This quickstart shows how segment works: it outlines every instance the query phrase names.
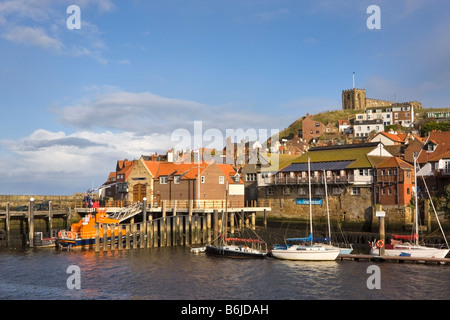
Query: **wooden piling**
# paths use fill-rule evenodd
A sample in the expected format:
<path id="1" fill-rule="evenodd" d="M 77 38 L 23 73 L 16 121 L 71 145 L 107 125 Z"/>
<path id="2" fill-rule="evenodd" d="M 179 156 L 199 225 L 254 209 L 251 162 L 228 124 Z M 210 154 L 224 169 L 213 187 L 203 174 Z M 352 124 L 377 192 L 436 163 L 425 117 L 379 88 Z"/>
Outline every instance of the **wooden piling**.
<path id="1" fill-rule="evenodd" d="M 126 227 L 126 249 L 129 250 L 130 248 L 130 241 L 131 243 L 130 234 L 130 224 L 126 224 L 125 229 Z"/>
<path id="2" fill-rule="evenodd" d="M 99 228 L 99 224 L 97 221 L 95 224 L 95 252 L 99 252 L 100 250 L 100 245 Z"/>
<path id="3" fill-rule="evenodd" d="M 254 212 L 252 212 L 251 217 L 251 228 L 252 230 L 256 230 L 256 213 Z"/>
<path id="4" fill-rule="evenodd" d="M 148 241 L 148 237 L 143 236 L 146 235 L 147 235 L 147 200 L 145 196 L 143 199 L 143 206 L 142 210 L 143 216 L 143 221 L 141 233 L 141 248 L 145 248 L 146 246 L 146 241 Z"/>
<path id="5" fill-rule="evenodd" d="M 211 241 L 211 214 L 209 211 L 207 214 L 207 243 L 210 243 Z"/>
<path id="6" fill-rule="evenodd" d="M 166 202 L 164 199 L 162 202 L 162 219 L 161 221 L 162 223 L 160 231 L 161 233 L 161 241 L 160 246 L 162 247 L 166 246 L 167 237 L 166 218 Z"/>
<path id="7" fill-rule="evenodd" d="M 214 210 L 213 215 L 213 234 L 214 242 L 216 243 L 217 240 L 216 240 L 218 236 L 219 228 L 218 214 L 218 210 Z"/>
<path id="8" fill-rule="evenodd" d="M 192 221 L 193 221 L 192 217 L 193 213 L 193 203 L 192 199 L 189 203 L 189 207 L 187 221 L 187 241 L 189 244 L 193 244 L 192 232 L 193 230 Z"/>
<path id="9" fill-rule="evenodd" d="M 177 227 L 176 229 L 177 220 L 176 215 L 177 217 L 177 210 L 176 205 L 177 207 L 177 202 L 175 199 L 174 202 L 173 212 L 171 224 L 172 226 L 171 230 L 172 234 L 171 233 L 172 241 L 172 246 L 177 246 Z"/>
<path id="10" fill-rule="evenodd" d="M 153 217 L 151 213 L 148 218 L 148 220 L 146 224 L 147 239 L 146 243 L 146 247 L 149 248 L 153 246 L 153 226 L 152 228 L 153 221 Z"/>
<path id="11" fill-rule="evenodd" d="M 8 201 L 6 204 L 6 231 L 7 235 L 6 242 L 8 247 L 11 243 L 11 230 L 10 221 L 11 217 L 10 208 L 10 204 Z"/>
<path id="12" fill-rule="evenodd" d="M 53 222 L 53 201 L 49 201 L 49 216 L 48 220 L 49 222 L 48 229 L 49 229 L 48 231 L 50 235 L 51 236 L 52 236 Z"/>
<path id="13" fill-rule="evenodd" d="M 107 232 L 108 226 L 107 224 L 103 224 L 103 251 L 107 251 L 108 249 L 108 241 Z"/>
<path id="14" fill-rule="evenodd" d="M 205 244 L 207 240 L 207 222 L 204 216 L 203 215 L 202 222 L 202 226 L 203 224 L 202 231 L 202 243 Z"/>
<path id="15" fill-rule="evenodd" d="M 32 247 L 34 246 L 34 204 L 34 198 L 30 198 L 29 205 L 29 215 L 28 219 L 29 231 L 29 246 Z"/>
<path id="16" fill-rule="evenodd" d="M 133 221 L 131 226 L 132 226 L 133 243 L 133 249 L 137 249 L 137 225 L 133 222 L 135 221 Z M 133 220 L 135 219 L 131 219 Z"/>
<path id="17" fill-rule="evenodd" d="M 123 247 L 123 238 L 122 234 L 123 226 L 120 224 L 118 224 L 118 250 L 121 251 L 122 251 Z"/>
<path id="18" fill-rule="evenodd" d="M 193 217 L 192 218 L 192 238 L 193 239 L 192 242 L 193 244 L 197 244 L 198 242 L 198 213 L 195 213 Z"/>
<path id="19" fill-rule="evenodd" d="M 233 234 L 234 234 L 235 230 L 235 223 L 234 218 L 235 220 L 235 215 L 232 211 L 230 214 L 230 220 L 229 218 L 230 224 L 230 233 Z"/>
<path id="20" fill-rule="evenodd" d="M 116 226 L 115 224 L 111 224 L 110 226 L 111 230 L 111 235 L 110 246 L 111 252 L 115 251 L 115 230 Z"/>

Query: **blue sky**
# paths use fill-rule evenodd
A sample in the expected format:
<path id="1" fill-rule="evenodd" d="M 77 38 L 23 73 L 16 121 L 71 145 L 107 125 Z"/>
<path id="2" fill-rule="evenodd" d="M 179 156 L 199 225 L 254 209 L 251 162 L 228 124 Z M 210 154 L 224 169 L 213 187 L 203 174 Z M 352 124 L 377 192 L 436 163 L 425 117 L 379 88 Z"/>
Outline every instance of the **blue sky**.
<path id="1" fill-rule="evenodd" d="M 202 121 L 202 130 L 215 129 L 225 133 L 226 129 L 283 129 L 305 114 L 341 109 L 341 91 L 352 87 L 352 73 L 356 72 L 356 87 L 365 89 L 369 98 L 403 101 L 418 100 L 426 107 L 450 107 L 450 4 L 445 1 L 399 0 L 394 1 L 270 0 L 167 0 L 163 1 L 141 0 L 122 1 L 114 0 L 2 0 L 0 8 L 0 194 L 70 194 L 103 184 L 118 159 L 132 159 L 155 152 L 164 152 L 174 144 L 172 133 L 179 128 L 193 132 L 194 121 Z M 370 30 L 365 23 L 370 16 L 366 11 L 370 5 L 378 5 L 381 11 L 381 30 Z M 81 29 L 67 29 L 66 22 L 70 15 L 65 11 L 70 4 L 79 6 L 81 13 Z"/>

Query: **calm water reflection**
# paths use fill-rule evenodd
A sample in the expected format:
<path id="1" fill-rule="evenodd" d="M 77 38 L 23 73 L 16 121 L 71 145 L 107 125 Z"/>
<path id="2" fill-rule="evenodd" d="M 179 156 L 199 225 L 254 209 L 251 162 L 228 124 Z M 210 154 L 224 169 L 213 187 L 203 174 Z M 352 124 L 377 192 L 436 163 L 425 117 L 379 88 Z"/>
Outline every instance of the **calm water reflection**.
<path id="1" fill-rule="evenodd" d="M 256 260 L 237 260 L 192 254 L 188 248 L 178 247 L 109 252 L 78 251 L 68 252 L 45 248 L 21 250 L 8 250 L 0 251 L 0 299 L 109 299 L 122 300 L 127 299 L 180 300 L 251 300 L 348 299 L 450 299 L 450 266 L 428 265 L 417 264 L 377 263 L 367 261 L 297 262 L 272 259 Z M 70 265 L 78 265 L 81 271 L 81 290 L 71 290 L 67 288 L 66 282 L 70 275 L 65 272 Z M 381 289 L 368 290 L 366 282 L 369 276 L 366 269 L 373 264 L 379 265 L 381 273 Z"/>

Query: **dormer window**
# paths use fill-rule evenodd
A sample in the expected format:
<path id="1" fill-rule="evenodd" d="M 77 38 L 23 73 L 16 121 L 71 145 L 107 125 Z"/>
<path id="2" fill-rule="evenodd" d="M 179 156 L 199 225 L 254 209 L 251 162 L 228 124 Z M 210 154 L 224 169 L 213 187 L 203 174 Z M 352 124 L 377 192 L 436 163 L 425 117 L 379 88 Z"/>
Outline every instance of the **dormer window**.
<path id="1" fill-rule="evenodd" d="M 436 148 L 436 145 L 432 143 L 429 143 L 427 147 L 427 151 L 430 152 L 434 152 Z"/>
<path id="2" fill-rule="evenodd" d="M 239 183 L 240 182 L 240 178 L 239 174 L 236 174 L 234 177 L 234 181 L 235 183 Z"/>

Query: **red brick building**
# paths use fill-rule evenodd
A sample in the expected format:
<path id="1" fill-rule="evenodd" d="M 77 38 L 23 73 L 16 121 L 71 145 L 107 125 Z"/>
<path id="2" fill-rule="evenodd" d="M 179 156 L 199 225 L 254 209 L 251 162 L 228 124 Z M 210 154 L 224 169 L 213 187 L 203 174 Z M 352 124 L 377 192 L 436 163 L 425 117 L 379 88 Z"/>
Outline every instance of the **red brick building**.
<path id="1" fill-rule="evenodd" d="M 413 195 L 414 181 L 414 171 L 412 165 L 397 157 L 392 157 L 376 165 L 374 169 L 374 185 L 375 189 L 374 196 L 374 202 L 383 205 L 396 205 L 403 206 L 409 204 Z"/>
<path id="2" fill-rule="evenodd" d="M 302 137 L 307 143 L 316 142 L 322 135 L 325 129 L 325 125 L 323 123 L 313 120 L 308 113 L 304 119 L 303 118 L 302 125 Z"/>

